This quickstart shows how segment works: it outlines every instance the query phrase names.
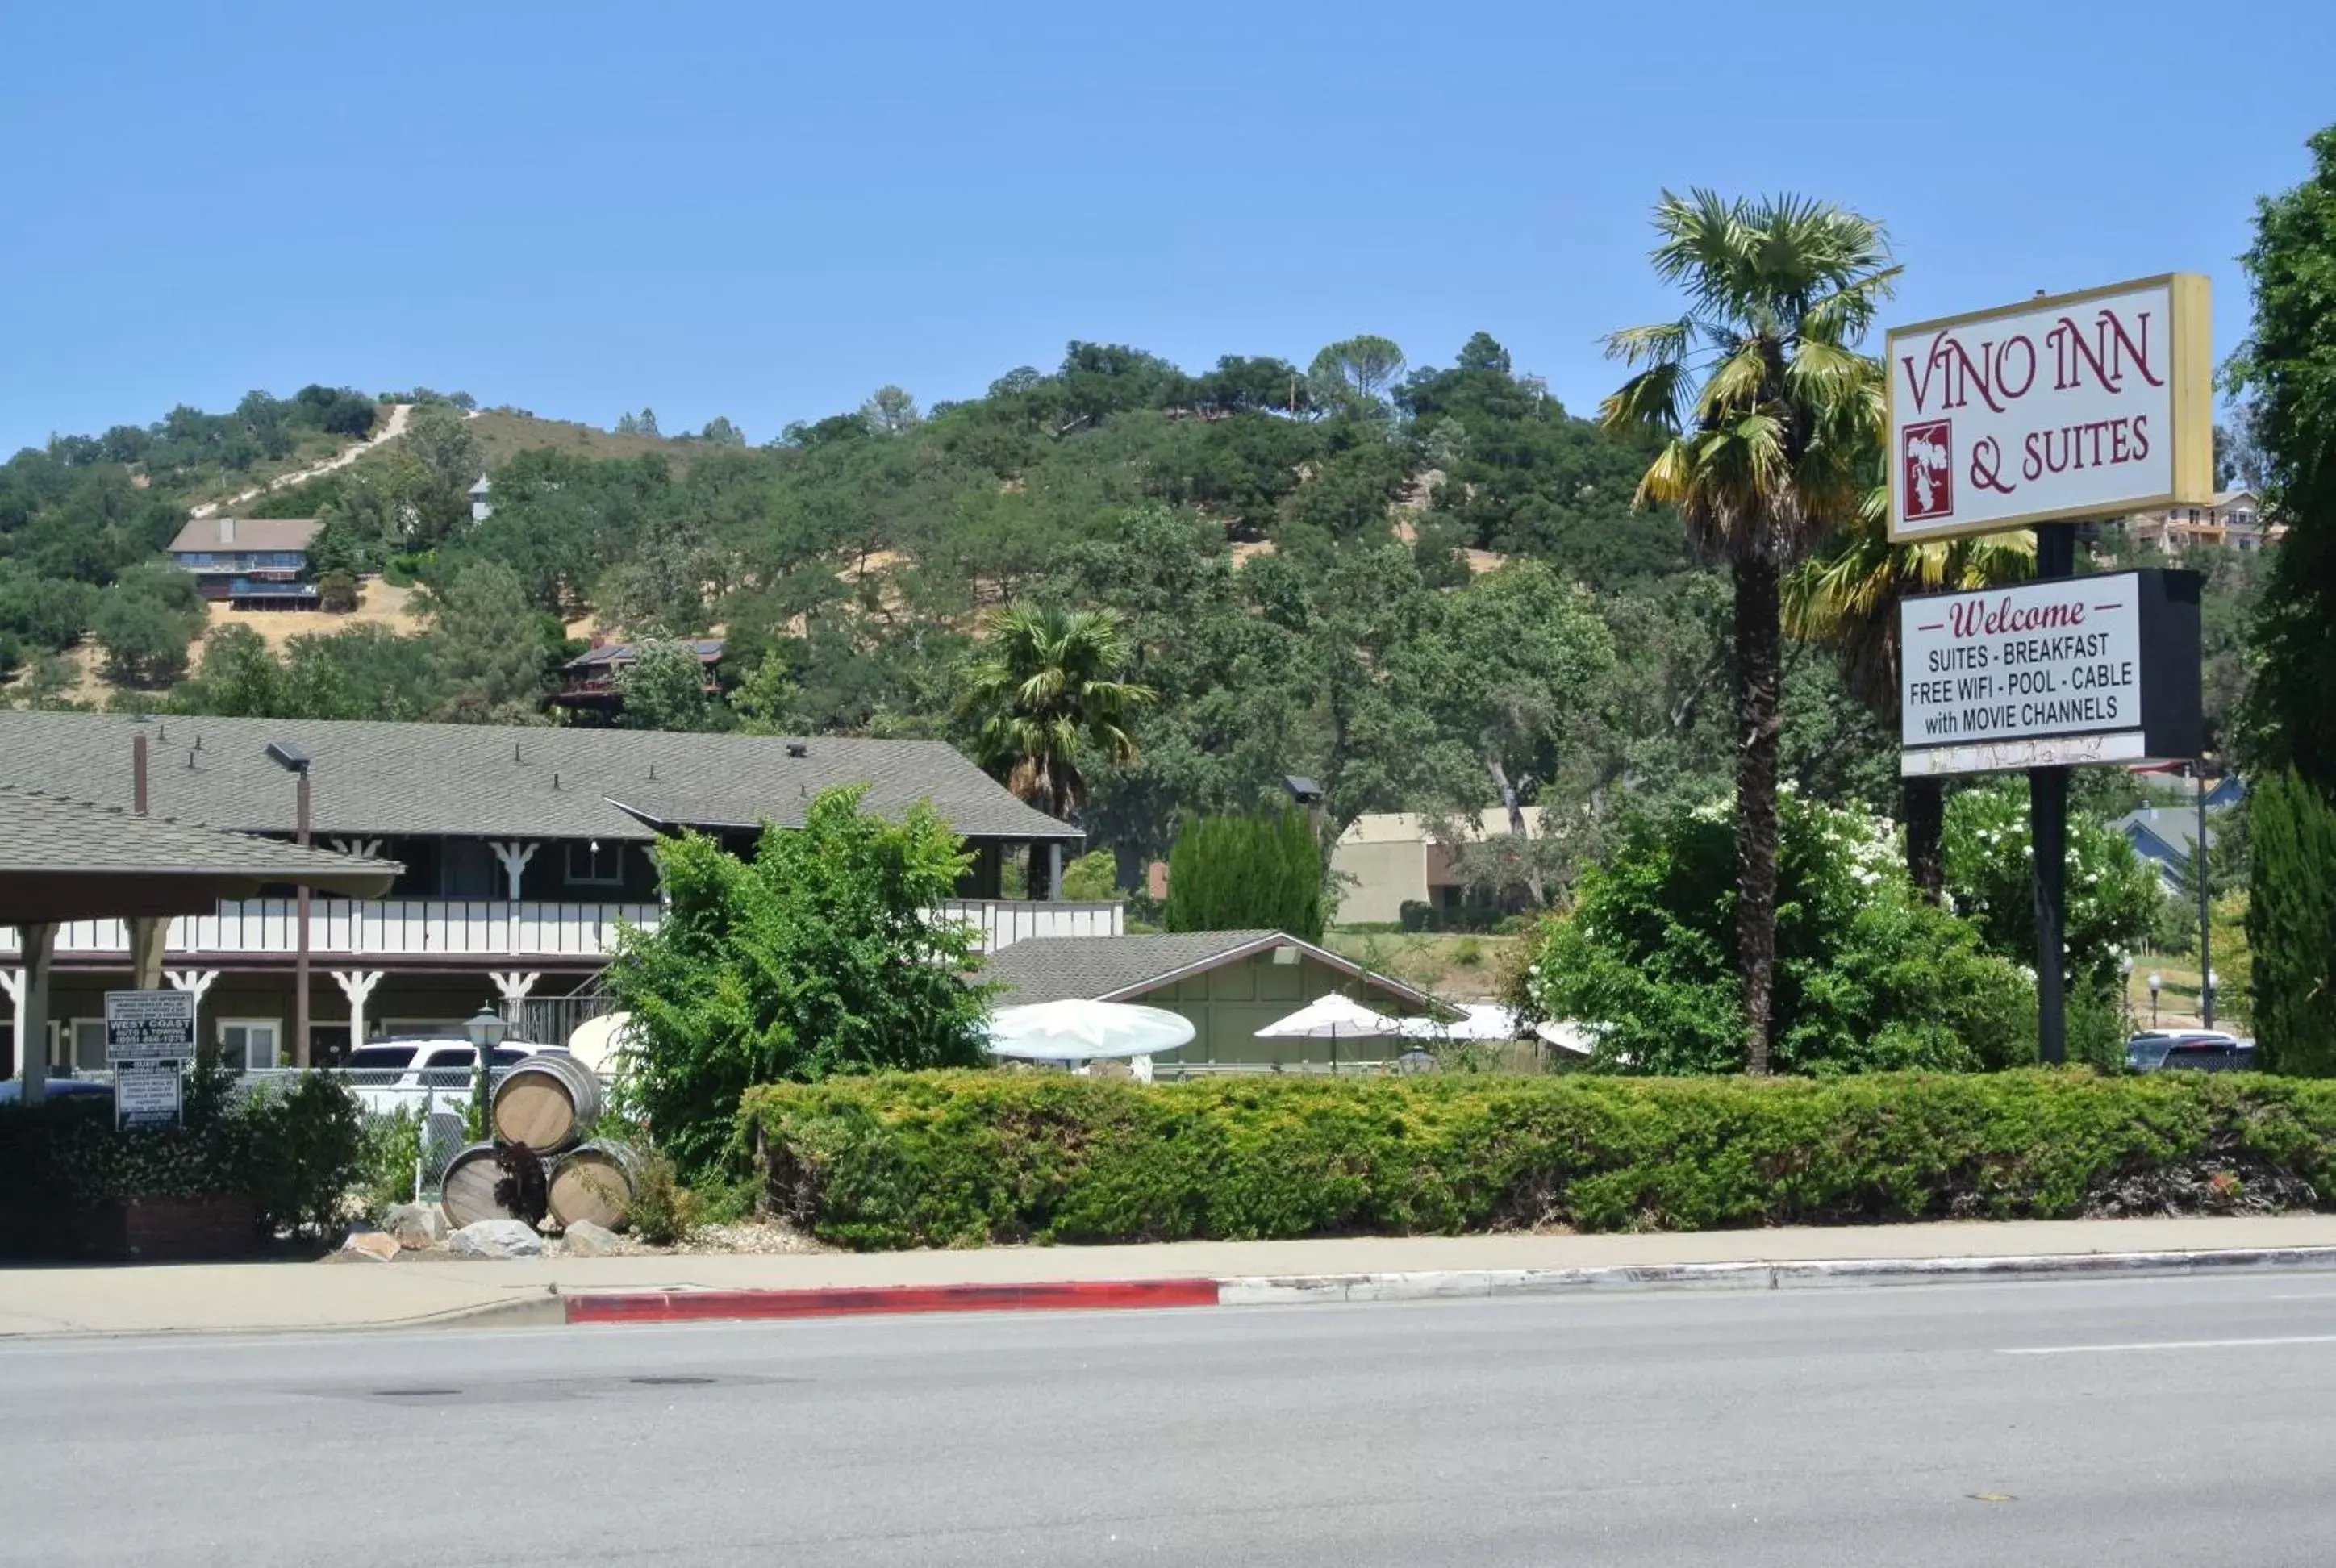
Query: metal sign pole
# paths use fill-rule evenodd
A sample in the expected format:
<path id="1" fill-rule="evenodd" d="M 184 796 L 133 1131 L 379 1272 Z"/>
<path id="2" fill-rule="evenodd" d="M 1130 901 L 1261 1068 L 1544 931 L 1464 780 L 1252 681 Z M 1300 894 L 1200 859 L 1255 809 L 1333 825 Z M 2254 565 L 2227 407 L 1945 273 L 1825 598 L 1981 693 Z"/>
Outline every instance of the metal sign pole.
<path id="1" fill-rule="evenodd" d="M 2066 1059 L 2065 882 L 2069 767 L 2062 765 L 2029 769 L 2039 1060 L 2058 1066 Z M 2074 575 L 2076 524 L 2049 522 L 2037 527 L 2036 576 L 2039 579 L 2067 579 Z"/>

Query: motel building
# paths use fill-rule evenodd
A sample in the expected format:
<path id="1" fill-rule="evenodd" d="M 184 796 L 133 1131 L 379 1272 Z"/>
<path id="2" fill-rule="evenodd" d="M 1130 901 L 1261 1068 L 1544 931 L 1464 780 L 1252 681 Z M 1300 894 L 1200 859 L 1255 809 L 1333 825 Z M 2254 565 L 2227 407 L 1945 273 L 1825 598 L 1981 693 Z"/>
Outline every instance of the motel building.
<path id="1" fill-rule="evenodd" d="M 294 890 L 272 888 L 170 922 L 162 957 L 164 982 L 198 996 L 198 1037 L 217 1043 L 229 1067 L 335 1064 L 360 1041 L 394 1035 L 462 1035 L 462 1024 L 486 1006 L 517 1021 L 519 1036 L 560 1044 L 568 1028 L 600 1009 L 598 980 L 626 924 L 653 930 L 661 909 L 651 849 L 660 835 L 696 829 L 749 852 L 764 823 L 798 825 L 812 796 L 831 786 L 866 785 L 865 809 L 892 817 L 924 799 L 958 830 L 975 861 L 944 914 L 976 925 L 985 951 L 1030 938 L 1119 936 L 1120 905 L 999 898 L 1002 867 L 1027 856 L 1033 888 L 1054 888 L 1079 832 L 1027 806 L 945 743 L 582 729 L 0 711 L 0 785 L 129 810 L 136 803 L 141 750 L 150 816 L 281 840 L 297 837 L 301 777 L 269 754 L 304 762 L 315 847 L 402 868 L 383 899 L 312 898 L 307 922 L 311 1026 L 306 1052 L 292 1037 L 301 920 Z M 130 932 L 122 920 L 87 920 L 58 928 L 48 1007 L 48 1060 L 59 1073 L 103 1067 L 103 993 L 132 985 Z M 0 991 L 20 994 L 24 959 L 15 928 L 0 926 Z M 0 998 L 0 1056 L 9 1075 L 21 1070 L 15 1016 Z"/>

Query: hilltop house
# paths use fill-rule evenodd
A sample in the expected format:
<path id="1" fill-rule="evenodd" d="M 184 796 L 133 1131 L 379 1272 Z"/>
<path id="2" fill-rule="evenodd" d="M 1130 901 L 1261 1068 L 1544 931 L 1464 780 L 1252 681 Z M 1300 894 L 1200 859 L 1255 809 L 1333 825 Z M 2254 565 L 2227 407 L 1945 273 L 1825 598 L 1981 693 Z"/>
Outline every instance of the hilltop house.
<path id="1" fill-rule="evenodd" d="M 173 563 L 193 575 L 204 598 L 229 601 L 237 608 L 316 609 L 319 592 L 309 569 L 307 551 L 321 526 L 316 519 L 242 519 L 217 516 L 190 520 L 167 547 Z"/>
<path id="2" fill-rule="evenodd" d="M 2168 892 L 2178 891 L 2196 853 L 2198 818 L 2194 806 L 2140 808 L 2119 818 L 2111 825 L 2133 845 L 2140 858 L 2156 872 L 2162 885 Z M 2210 852 L 2218 837 L 2210 819 L 2207 832 Z"/>
<path id="3" fill-rule="evenodd" d="M 1121 906 L 1000 899 L 1003 862 L 1027 851 L 1056 867 L 1079 832 L 1027 806 L 944 743 L 632 731 L 0 711 L 0 783 L 118 807 L 131 803 L 133 735 L 147 737 L 151 814 L 285 839 L 296 832 L 296 780 L 265 755 L 272 742 L 307 752 L 316 845 L 403 866 L 384 900 L 315 899 L 310 915 L 312 1059 L 324 1064 L 378 1033 L 443 1032 L 495 1001 L 540 1037 L 566 1036 L 562 999 L 590 993 L 624 923 L 653 928 L 659 916 L 656 872 L 647 852 L 657 834 L 694 827 L 745 850 L 764 823 L 797 824 L 812 794 L 831 785 L 866 784 L 868 809 L 892 815 L 927 799 L 962 835 L 975 860 L 947 914 L 976 923 L 988 949 L 1037 936 L 1109 936 L 1121 930 Z M 197 992 L 203 1032 L 227 1046 L 234 1066 L 300 1059 L 289 1034 L 298 924 L 292 898 L 261 896 L 172 922 L 163 959 L 170 984 Z M 102 993 L 129 984 L 129 937 L 121 921 L 93 920 L 60 930 L 51 1005 L 76 1066 L 102 1065 Z M 15 930 L 0 925 L 0 967 L 17 962 Z"/>
<path id="4" fill-rule="evenodd" d="M 622 682 L 625 671 L 638 660 L 640 650 L 637 645 L 596 638 L 588 651 L 569 660 L 562 666 L 560 688 L 550 697 L 552 703 L 573 709 L 613 714 L 622 707 Z M 703 670 L 703 688 L 710 695 L 719 693 L 719 682 L 715 672 L 724 654 L 724 638 L 695 638 L 688 642 Z"/>
<path id="5" fill-rule="evenodd" d="M 1455 869 L 1455 845 L 1440 837 L 1436 819 L 1418 813 L 1363 813 L 1349 824 L 1332 849 L 1331 870 L 1338 887 L 1338 919 L 1348 923 L 1396 922 L 1402 919 L 1404 905 L 1416 903 L 1446 910 L 1460 904 L 1466 889 Z M 1512 826 L 1506 809 L 1494 808 L 1448 824 L 1465 843 L 1509 834 Z M 1542 807 L 1530 805 L 1520 808 L 1528 836 L 1540 833 Z"/>
<path id="6" fill-rule="evenodd" d="M 2137 544 L 2156 547 L 2171 558 L 2179 558 L 2191 544 L 2226 545 L 2245 551 L 2256 551 L 2285 536 L 2286 525 L 2267 521 L 2259 498 L 2253 491 L 2236 490 L 2219 492 L 2205 506 L 2176 506 L 2137 514 L 2128 521 L 2129 534 Z"/>

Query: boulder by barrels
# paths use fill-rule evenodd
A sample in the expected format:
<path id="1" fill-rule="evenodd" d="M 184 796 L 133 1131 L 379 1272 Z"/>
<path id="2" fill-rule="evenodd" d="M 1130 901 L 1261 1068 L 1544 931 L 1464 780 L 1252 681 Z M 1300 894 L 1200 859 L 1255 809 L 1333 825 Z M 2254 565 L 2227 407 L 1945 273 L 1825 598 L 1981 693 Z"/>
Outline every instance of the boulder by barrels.
<path id="1" fill-rule="evenodd" d="M 621 1224 L 635 1186 L 638 1158 L 631 1147 L 610 1140 L 584 1143 L 560 1157 L 551 1172 L 549 1193 L 550 1213 L 564 1228 L 585 1220 L 614 1231 Z"/>
<path id="2" fill-rule="evenodd" d="M 446 1168 L 443 1181 L 441 1205 L 450 1226 L 457 1230 L 482 1220 L 522 1218 L 498 1200 L 496 1188 L 501 1178 L 495 1144 L 485 1141 L 466 1145 L 456 1154 Z"/>
<path id="3" fill-rule="evenodd" d="M 531 1056 L 510 1069 L 494 1090 L 492 1109 L 492 1130 L 500 1140 L 522 1145 L 547 1156 L 567 1149 L 583 1138 L 600 1115 L 601 1098 L 598 1076 L 573 1057 L 560 1052 Z"/>

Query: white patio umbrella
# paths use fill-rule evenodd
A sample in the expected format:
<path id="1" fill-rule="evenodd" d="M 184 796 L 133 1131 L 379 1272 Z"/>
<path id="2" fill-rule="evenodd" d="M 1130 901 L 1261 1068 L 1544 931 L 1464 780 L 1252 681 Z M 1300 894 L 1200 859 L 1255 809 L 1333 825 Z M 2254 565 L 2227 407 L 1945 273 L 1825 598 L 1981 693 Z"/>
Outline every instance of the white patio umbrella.
<path id="1" fill-rule="evenodd" d="M 1196 1037 L 1192 1021 L 1167 1009 L 1127 1004 L 1068 999 L 1009 1007 L 991 1016 L 988 1047 L 993 1055 L 1020 1059 L 1072 1063 L 1110 1058 L 1144 1058 L 1183 1047 Z"/>
<path id="2" fill-rule="evenodd" d="M 1391 1037 L 1402 1035 L 1406 1020 L 1373 1011 L 1344 995 L 1331 992 L 1300 1009 L 1255 1032 L 1258 1038 L 1329 1040 L 1333 1071 L 1338 1062 L 1338 1043 L 1341 1040 Z"/>
<path id="3" fill-rule="evenodd" d="M 1519 1037 L 1519 1028 L 1512 1008 L 1497 1003 L 1457 1003 L 1462 1017 L 1449 1023 L 1425 1017 L 1401 1019 L 1401 1033 L 1406 1038 L 1458 1041 L 1505 1041 Z"/>

